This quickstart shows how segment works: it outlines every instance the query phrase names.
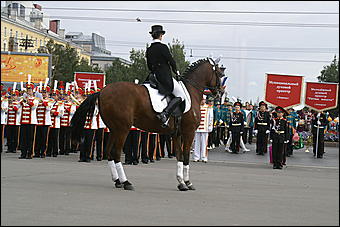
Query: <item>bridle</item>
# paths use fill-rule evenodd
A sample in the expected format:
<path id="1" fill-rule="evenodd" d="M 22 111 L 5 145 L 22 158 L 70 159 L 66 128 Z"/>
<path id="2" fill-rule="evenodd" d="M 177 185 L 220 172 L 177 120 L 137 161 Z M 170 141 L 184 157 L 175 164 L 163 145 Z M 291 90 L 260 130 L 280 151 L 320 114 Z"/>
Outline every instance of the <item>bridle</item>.
<path id="1" fill-rule="evenodd" d="M 180 79 L 181 81 L 185 81 L 192 85 L 195 88 L 201 93 L 204 94 L 204 90 L 207 89 L 211 90 L 215 90 L 217 91 L 215 95 L 214 95 L 215 97 L 218 96 L 221 91 L 220 87 L 221 85 L 221 81 L 220 79 L 223 75 L 223 73 L 219 72 L 217 69 L 218 65 L 215 63 L 213 59 L 209 58 L 208 59 L 210 63 L 213 67 L 213 73 L 211 74 L 211 78 L 209 83 L 210 85 L 213 80 L 215 74 L 216 84 L 215 86 L 202 86 L 200 85 L 196 82 L 185 77 L 181 77 Z"/>

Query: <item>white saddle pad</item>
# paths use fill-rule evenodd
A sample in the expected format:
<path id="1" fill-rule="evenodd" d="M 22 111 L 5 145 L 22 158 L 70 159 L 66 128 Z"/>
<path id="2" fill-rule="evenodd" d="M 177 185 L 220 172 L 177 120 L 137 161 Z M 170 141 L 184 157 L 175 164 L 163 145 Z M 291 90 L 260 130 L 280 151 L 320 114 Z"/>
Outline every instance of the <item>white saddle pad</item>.
<path id="1" fill-rule="evenodd" d="M 151 102 L 154 110 L 159 113 L 162 112 L 167 105 L 167 101 L 165 97 L 158 92 L 158 90 L 151 87 L 150 84 L 143 84 L 147 89 L 149 93 Z M 185 102 L 185 109 L 183 113 L 185 113 L 189 111 L 191 107 L 191 99 L 186 87 L 182 81 L 178 81 L 173 78 L 174 88 L 173 94 L 177 97 L 181 97 Z"/>

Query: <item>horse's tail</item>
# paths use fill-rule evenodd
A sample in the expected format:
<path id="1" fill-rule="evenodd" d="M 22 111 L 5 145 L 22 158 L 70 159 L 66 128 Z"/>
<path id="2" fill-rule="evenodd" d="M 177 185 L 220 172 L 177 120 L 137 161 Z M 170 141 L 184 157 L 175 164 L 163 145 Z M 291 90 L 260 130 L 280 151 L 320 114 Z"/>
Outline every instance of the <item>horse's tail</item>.
<path id="1" fill-rule="evenodd" d="M 71 121 L 70 125 L 72 129 L 71 136 L 72 134 L 72 140 L 75 141 L 80 142 L 80 140 L 84 130 L 84 126 L 86 121 L 87 116 L 91 119 L 93 116 L 94 108 L 95 110 L 96 100 L 98 99 L 100 92 L 98 92 L 91 95 L 85 99 L 77 109 L 72 118 Z"/>

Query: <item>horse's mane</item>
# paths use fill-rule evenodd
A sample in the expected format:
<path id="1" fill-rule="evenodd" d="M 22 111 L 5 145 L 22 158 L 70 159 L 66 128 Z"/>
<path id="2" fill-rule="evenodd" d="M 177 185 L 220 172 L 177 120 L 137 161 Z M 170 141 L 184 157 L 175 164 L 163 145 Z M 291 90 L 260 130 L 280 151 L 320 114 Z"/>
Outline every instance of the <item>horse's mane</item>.
<path id="1" fill-rule="evenodd" d="M 188 67 L 183 74 L 184 77 L 188 76 L 188 75 L 194 71 L 201 65 L 209 61 L 208 58 L 204 58 L 206 59 L 200 59 L 188 66 Z"/>

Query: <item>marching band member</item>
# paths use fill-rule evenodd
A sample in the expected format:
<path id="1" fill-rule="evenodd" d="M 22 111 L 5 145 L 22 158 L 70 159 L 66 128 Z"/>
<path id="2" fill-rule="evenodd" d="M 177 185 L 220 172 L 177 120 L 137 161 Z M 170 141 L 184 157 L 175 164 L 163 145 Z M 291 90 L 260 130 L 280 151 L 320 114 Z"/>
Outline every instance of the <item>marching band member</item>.
<path id="1" fill-rule="evenodd" d="M 263 101 L 262 100 L 259 104 L 260 109 L 257 114 L 255 118 L 254 130 L 257 136 L 256 145 L 256 154 L 259 155 L 265 155 L 263 154 L 267 152 L 267 147 L 268 135 L 270 132 L 270 125 L 271 121 L 269 112 L 267 110 L 267 104 Z"/>
<path id="2" fill-rule="evenodd" d="M 39 99 L 33 96 L 33 92 L 34 84 L 30 83 L 30 75 L 28 75 L 28 82 L 26 85 L 26 93 L 20 102 L 22 109 L 20 132 L 21 148 L 21 155 L 18 159 L 32 159 L 34 152 L 34 148 L 36 129 L 37 119 L 37 115 L 36 111 L 39 103 Z"/>
<path id="3" fill-rule="evenodd" d="M 82 137 L 82 141 L 83 141 L 80 145 L 80 157 L 79 162 L 90 162 L 92 157 L 92 151 L 95 132 L 98 128 L 97 123 L 97 115 L 99 111 L 98 106 L 98 99 L 93 112 L 94 113 L 88 113 L 86 117 L 86 121 L 84 127 L 84 131 Z M 94 90 L 90 91 L 90 86 L 87 87 L 89 88 L 84 90 L 86 95 L 91 95 L 89 94 L 94 93 Z M 89 84 L 90 85 L 91 81 Z"/>
<path id="4" fill-rule="evenodd" d="M 3 85 L 1 82 L 1 139 L 2 143 L 1 148 L 1 153 L 3 148 L 4 142 L 4 126 L 5 126 L 7 122 L 8 104 L 8 96 L 6 91 L 3 91 Z"/>
<path id="5" fill-rule="evenodd" d="M 69 89 L 69 85 L 67 82 L 65 91 L 63 95 L 64 99 L 63 101 L 64 109 L 64 113 L 60 120 L 60 126 L 59 143 L 60 155 L 68 155 L 71 151 L 71 130 L 70 123 L 73 116 L 75 112 L 77 107 L 71 100 L 71 92 Z"/>
<path id="6" fill-rule="evenodd" d="M 201 114 L 200 124 L 195 133 L 195 143 L 194 147 L 193 156 L 194 162 L 201 160 L 206 163 L 208 158 L 208 148 L 207 150 L 208 135 L 213 129 L 214 113 L 213 108 L 209 105 L 205 103 L 205 96 L 201 102 L 200 110 Z"/>
<path id="7" fill-rule="evenodd" d="M 50 110 L 51 111 L 53 106 L 54 100 L 49 97 L 50 88 L 45 82 L 45 86 L 41 89 L 42 98 L 39 103 L 37 109 L 37 121 L 38 121 L 37 125 L 36 134 L 38 139 L 36 140 L 35 149 L 35 157 L 45 158 L 47 149 L 48 139 L 51 123 L 52 125 L 51 114 Z"/>
<path id="8" fill-rule="evenodd" d="M 54 88 L 52 92 L 52 99 L 54 99 L 54 102 L 50 114 L 51 112 L 51 119 L 52 123 L 50 127 L 50 131 L 48 139 L 48 147 L 46 156 L 51 157 L 51 155 L 56 158 L 58 155 L 58 148 L 59 148 L 58 144 L 59 140 L 60 122 L 62 115 L 63 117 L 64 111 L 64 107 L 63 103 L 60 99 L 59 94 L 60 93 L 58 89 L 57 88 L 57 81 L 55 81 L 54 86 Z"/>
<path id="9" fill-rule="evenodd" d="M 18 146 L 19 132 L 20 122 L 21 118 L 22 108 L 19 101 L 19 94 L 20 94 L 18 90 L 16 90 L 16 82 L 14 82 L 13 89 L 11 92 L 11 97 L 9 101 L 8 112 L 8 116 L 6 129 L 7 131 L 7 139 L 8 151 L 5 153 L 16 153 L 17 148 Z"/>
<path id="10" fill-rule="evenodd" d="M 289 131 L 288 124 L 287 120 L 283 117 L 285 111 L 282 107 L 278 106 L 275 108 L 276 114 L 277 112 L 277 117 L 273 119 L 273 124 L 271 127 L 270 138 L 270 142 L 272 142 L 272 149 L 273 165 L 273 169 L 282 169 L 283 165 L 283 158 L 284 154 L 285 144 L 287 144 L 289 140 Z"/>

